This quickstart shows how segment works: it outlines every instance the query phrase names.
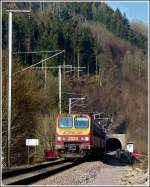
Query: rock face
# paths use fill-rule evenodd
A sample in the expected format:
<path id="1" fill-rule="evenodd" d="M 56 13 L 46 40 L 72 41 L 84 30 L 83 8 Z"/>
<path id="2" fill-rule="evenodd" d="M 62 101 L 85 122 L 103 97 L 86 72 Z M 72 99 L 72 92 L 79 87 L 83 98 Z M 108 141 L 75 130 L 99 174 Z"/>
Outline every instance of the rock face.
<path id="1" fill-rule="evenodd" d="M 128 169 L 122 178 L 122 181 L 123 185 L 139 185 L 137 184 L 144 185 L 148 185 L 148 174 L 147 170 L 142 170 L 138 168 L 133 169 L 131 168 L 129 169 Z"/>

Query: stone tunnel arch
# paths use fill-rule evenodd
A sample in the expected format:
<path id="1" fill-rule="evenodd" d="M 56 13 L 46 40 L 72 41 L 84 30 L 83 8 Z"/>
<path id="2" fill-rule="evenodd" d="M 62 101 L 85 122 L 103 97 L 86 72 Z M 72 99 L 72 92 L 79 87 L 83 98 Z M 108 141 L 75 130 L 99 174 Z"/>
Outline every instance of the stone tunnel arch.
<path id="1" fill-rule="evenodd" d="M 117 149 L 122 149 L 122 145 L 119 139 L 115 138 L 109 138 L 106 142 L 106 151 L 115 151 Z"/>

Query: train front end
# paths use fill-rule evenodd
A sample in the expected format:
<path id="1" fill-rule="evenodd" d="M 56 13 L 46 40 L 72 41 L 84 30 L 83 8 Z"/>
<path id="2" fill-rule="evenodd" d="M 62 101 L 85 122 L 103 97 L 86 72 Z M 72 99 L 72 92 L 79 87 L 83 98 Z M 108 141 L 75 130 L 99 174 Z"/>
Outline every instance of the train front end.
<path id="1" fill-rule="evenodd" d="M 77 114 L 64 115 L 66 114 L 62 115 L 59 115 L 57 119 L 56 130 L 56 135 L 55 148 L 59 156 L 65 158 L 80 158 L 85 157 L 86 154 L 89 150 L 90 152 L 91 140 L 91 133 L 90 135 L 91 123 L 90 118 L 88 115 L 84 114 L 81 115 Z"/>

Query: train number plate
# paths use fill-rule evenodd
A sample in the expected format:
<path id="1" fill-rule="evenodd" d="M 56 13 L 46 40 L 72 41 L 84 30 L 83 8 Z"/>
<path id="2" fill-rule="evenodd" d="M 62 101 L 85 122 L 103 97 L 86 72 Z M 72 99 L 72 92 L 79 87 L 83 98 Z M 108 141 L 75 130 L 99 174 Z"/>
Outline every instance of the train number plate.
<path id="1" fill-rule="evenodd" d="M 78 137 L 68 137 L 68 141 L 78 141 Z"/>

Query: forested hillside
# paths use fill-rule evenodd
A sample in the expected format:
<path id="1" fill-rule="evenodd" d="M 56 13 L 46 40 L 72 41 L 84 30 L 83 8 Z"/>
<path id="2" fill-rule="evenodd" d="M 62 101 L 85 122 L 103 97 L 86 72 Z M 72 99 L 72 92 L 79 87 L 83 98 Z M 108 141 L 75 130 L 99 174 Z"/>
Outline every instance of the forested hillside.
<path id="1" fill-rule="evenodd" d="M 148 41 L 146 31 L 136 29 L 141 27 L 135 23 L 130 23 L 126 17 L 126 14 L 122 15 L 118 8 L 115 12 L 107 4 L 98 2 L 84 3 L 65 3 L 3 3 L 2 35 L 3 41 L 3 122 L 3 146 L 4 154 L 6 151 L 7 115 L 7 77 L 8 17 L 6 9 L 10 8 L 25 9 L 31 9 L 31 14 L 26 15 L 20 14 L 13 14 L 13 52 L 34 51 L 44 51 L 61 50 L 65 49 L 65 53 L 46 62 L 47 66 L 55 66 L 61 64 L 70 64 L 74 66 L 83 66 L 87 68 L 77 76 L 77 72 L 69 73 L 63 72 L 63 92 L 62 96 L 63 102 L 62 107 L 64 112 L 68 112 L 68 92 L 85 95 L 87 96 L 87 106 L 82 111 L 90 112 L 95 111 L 113 113 L 115 117 L 114 130 L 123 129 L 123 133 L 127 133 L 129 140 L 133 140 L 141 153 L 147 153 L 147 129 L 148 123 L 147 118 L 147 97 L 148 93 L 147 82 L 147 45 Z M 44 75 L 44 71 L 31 69 L 13 76 L 13 100 L 12 139 L 12 160 L 15 164 L 17 158 L 26 151 L 25 142 L 25 138 L 39 138 L 41 143 L 37 150 L 38 160 L 42 159 L 44 149 L 48 149 L 53 147 L 55 127 L 55 118 L 58 113 L 58 95 L 57 70 L 47 70 L 47 79 L 45 84 Z M 13 54 L 13 72 L 16 72 L 49 56 L 56 52 L 49 53 L 25 54 Z M 26 162 L 26 153 L 20 162 Z M 34 153 L 32 149 L 31 160 Z"/>

